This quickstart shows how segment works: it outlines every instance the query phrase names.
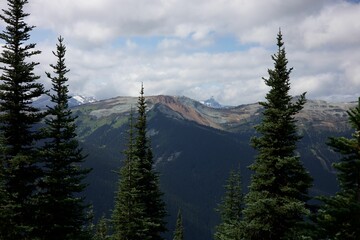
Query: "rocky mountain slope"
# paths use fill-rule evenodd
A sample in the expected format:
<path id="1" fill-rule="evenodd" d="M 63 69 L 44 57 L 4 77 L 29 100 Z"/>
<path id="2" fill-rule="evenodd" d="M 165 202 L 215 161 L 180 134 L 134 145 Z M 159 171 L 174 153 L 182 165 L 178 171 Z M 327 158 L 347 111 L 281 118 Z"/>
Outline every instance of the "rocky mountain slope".
<path id="1" fill-rule="evenodd" d="M 185 236 L 193 240 L 200 240 L 211 239 L 213 227 L 218 222 L 218 216 L 214 210 L 219 202 L 223 193 L 223 186 L 230 170 L 240 166 L 242 172 L 244 187 L 244 192 L 249 184 L 251 173 L 247 168 L 252 162 L 256 153 L 249 144 L 250 138 L 256 134 L 253 127 L 260 122 L 262 109 L 259 104 L 248 104 L 235 107 L 219 108 L 213 108 L 188 98 L 175 96 L 152 96 L 147 98 L 148 112 L 148 132 L 150 136 L 154 153 L 155 167 L 160 174 L 161 188 L 165 193 L 164 197 L 169 211 L 168 228 L 172 233 L 178 208 L 182 209 L 185 228 Z M 123 157 L 121 153 L 126 143 L 125 138 L 127 126 L 127 119 L 132 108 L 136 108 L 137 98 L 127 97 L 119 97 L 74 107 L 73 111 L 78 117 L 77 121 L 79 138 L 85 151 L 89 154 L 86 162 L 93 170 L 88 179 L 87 199 L 94 204 L 94 211 L 97 216 L 104 213 L 110 216 L 113 203 L 113 196 L 117 182 L 117 175 L 113 172 L 119 168 Z M 337 188 L 337 183 L 330 163 L 337 160 L 339 156 L 330 150 L 325 143 L 329 136 L 347 136 L 352 133 L 347 122 L 346 111 L 356 103 L 331 103 L 309 100 L 302 111 L 297 115 L 299 130 L 303 137 L 298 146 L 299 153 L 304 164 L 314 179 L 314 186 L 311 190 L 311 195 L 327 194 L 335 192 Z"/>
<path id="2" fill-rule="evenodd" d="M 80 95 L 73 95 L 69 100 L 69 106 L 72 107 L 73 107 L 89 103 L 93 103 L 97 101 L 94 97 L 88 97 Z M 50 97 L 46 95 L 42 95 L 42 96 L 34 100 L 33 105 L 41 109 L 46 109 L 47 106 L 53 106 L 53 104 L 51 101 Z"/>
<path id="3" fill-rule="evenodd" d="M 205 126 L 229 132 L 236 132 L 244 130 L 258 122 L 261 111 L 261 106 L 257 103 L 224 108 L 214 108 L 186 97 L 170 96 L 151 96 L 146 98 L 149 112 L 156 107 L 165 115 L 182 120 L 187 120 Z M 300 129 L 311 127 L 316 128 L 320 131 L 325 130 L 340 132 L 348 129 L 346 110 L 356 105 L 356 102 L 342 103 L 330 103 L 319 100 L 308 100 L 303 110 L 297 116 Z M 110 119 L 122 117 L 126 117 L 132 108 L 136 107 L 137 98 L 125 97 L 119 97 L 101 101 L 76 110 L 80 113 L 84 112 L 95 119 L 104 121 L 103 124 L 109 124 Z"/>

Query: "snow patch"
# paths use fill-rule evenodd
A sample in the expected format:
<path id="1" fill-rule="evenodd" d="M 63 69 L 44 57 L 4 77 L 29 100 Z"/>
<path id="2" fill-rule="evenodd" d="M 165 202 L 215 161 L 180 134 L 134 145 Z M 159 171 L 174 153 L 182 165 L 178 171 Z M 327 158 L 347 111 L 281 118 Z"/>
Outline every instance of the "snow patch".
<path id="1" fill-rule="evenodd" d="M 210 99 L 203 101 L 201 101 L 199 102 L 206 106 L 213 108 L 223 108 L 223 106 L 218 102 L 213 98 L 215 97 L 211 97 Z"/>

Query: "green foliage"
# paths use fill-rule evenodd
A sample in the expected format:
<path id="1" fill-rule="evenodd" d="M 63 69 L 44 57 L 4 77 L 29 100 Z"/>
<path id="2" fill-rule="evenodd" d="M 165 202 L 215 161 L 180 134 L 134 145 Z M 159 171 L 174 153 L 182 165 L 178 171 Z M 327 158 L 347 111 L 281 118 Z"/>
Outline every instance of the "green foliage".
<path id="1" fill-rule="evenodd" d="M 174 234 L 173 240 L 183 240 L 184 238 L 184 233 L 183 222 L 182 217 L 181 210 L 179 209 L 177 217 L 175 229 Z"/>
<path id="2" fill-rule="evenodd" d="M 146 115 L 146 105 L 143 86 L 138 100 L 138 110 L 137 121 L 135 125 L 136 132 L 135 143 L 135 155 L 138 162 L 139 177 L 136 182 L 136 186 L 138 187 L 140 196 L 139 202 L 143 204 L 144 208 L 144 225 L 146 237 L 149 239 L 163 239 L 161 233 L 165 232 L 166 230 L 164 219 L 166 215 L 165 204 L 162 199 L 162 193 L 159 188 L 159 177 L 153 168 L 153 156 L 148 137 L 146 135 L 147 124 Z"/>
<path id="3" fill-rule="evenodd" d="M 41 190 L 38 197 L 40 203 L 37 233 L 40 239 L 61 239 L 78 238 L 84 234 L 83 229 L 88 220 L 86 214 L 87 205 L 84 204 L 84 199 L 78 195 L 87 187 L 82 181 L 90 170 L 81 168 L 81 164 L 84 160 L 84 156 L 81 149 L 76 139 L 76 133 L 75 118 L 68 106 L 68 88 L 67 84 L 68 80 L 66 76 L 69 70 L 66 68 L 65 61 L 66 46 L 63 43 L 63 37 L 58 37 L 57 51 L 53 53 L 57 60 L 57 65 L 50 65 L 53 69 L 54 77 L 49 73 L 46 75 L 52 80 L 52 88 L 53 94 L 49 94 L 54 107 L 48 107 L 48 118 L 45 119 L 46 126 L 44 130 L 46 141 L 41 153 L 41 157 L 44 165 L 43 169 L 44 175 L 40 182 Z"/>
<path id="4" fill-rule="evenodd" d="M 105 217 L 104 214 L 100 219 L 97 225 L 96 224 L 96 229 L 95 234 L 93 238 L 93 240 L 106 240 L 110 239 L 108 225 L 108 221 Z"/>
<path id="5" fill-rule="evenodd" d="M 225 186 L 225 195 L 220 205 L 218 210 L 220 213 L 221 219 L 221 223 L 216 227 L 216 231 L 214 235 L 216 240 L 232 240 L 241 239 L 241 233 L 242 229 L 241 224 L 243 204 L 243 198 L 241 182 L 240 170 L 236 172 L 231 170 L 230 175 Z"/>
<path id="6" fill-rule="evenodd" d="M 15 232 L 16 228 L 14 228 L 13 224 L 11 221 L 11 217 L 12 215 L 15 211 L 15 206 L 11 199 L 11 197 L 6 189 L 4 176 L 3 169 L 0 169 L 0 239 L 9 239 L 13 236 L 15 236 Z M 0 154 L 2 154 L 3 146 L 1 141 L 1 150 Z"/>
<path id="7" fill-rule="evenodd" d="M 3 199 L 6 203 L 2 203 L 0 215 L 6 217 L 5 221 L 2 217 L 0 225 L 6 226 L 6 235 L 3 231 L 5 228 L 0 228 L 2 232 L 0 234 L 4 236 L 8 239 L 23 239 L 30 238 L 33 230 L 36 224 L 36 216 L 33 211 L 37 208 L 37 203 L 34 198 L 34 194 L 36 190 L 36 183 L 41 172 L 36 157 L 36 150 L 34 146 L 39 137 L 38 132 L 34 130 L 34 126 L 42 120 L 43 114 L 36 108 L 32 106 L 33 99 L 42 95 L 44 91 L 42 84 L 36 82 L 39 77 L 34 74 L 34 68 L 38 63 L 30 61 L 31 57 L 40 53 L 40 51 L 35 50 L 35 44 L 28 43 L 30 38 L 30 33 L 34 27 L 28 26 L 24 19 L 30 14 L 24 13 L 24 8 L 28 1 L 26 0 L 7 0 L 8 9 L 2 11 L 0 18 L 7 26 L 0 35 L 0 39 L 4 41 L 4 45 L 0 57 L 0 69 L 3 73 L 0 77 L 0 133 L 3 140 L 3 147 L 1 157 L 1 180 Z"/>
<path id="8" fill-rule="evenodd" d="M 139 201 L 140 197 L 140 192 L 136 184 L 137 179 L 141 177 L 139 174 L 139 163 L 137 158 L 135 155 L 134 132 L 133 119 L 133 114 L 131 113 L 129 124 L 127 149 L 124 152 L 126 157 L 124 163 L 119 172 L 119 179 L 118 190 L 115 199 L 115 207 L 113 213 L 112 220 L 114 231 L 114 239 L 132 239 L 136 240 L 144 239 L 145 237 L 143 218 L 144 214 L 144 205 Z"/>
<path id="9" fill-rule="evenodd" d="M 159 178 L 157 174 L 153 169 L 153 158 L 148 137 L 146 135 L 146 105 L 142 87 L 140 96 L 138 102 L 138 115 L 134 127 L 131 120 L 130 125 L 128 145 L 125 152 L 126 158 L 125 163 L 120 172 L 119 190 L 115 199 L 115 207 L 113 215 L 113 221 L 115 232 L 115 239 L 130 239 L 135 240 L 154 239 L 163 239 L 161 235 L 166 229 L 164 219 L 166 214 L 165 209 L 165 205 L 162 199 L 162 193 L 159 189 Z"/>
<path id="10" fill-rule="evenodd" d="M 351 125 L 355 131 L 350 139 L 344 137 L 334 138 L 330 138 L 328 145 L 332 147 L 335 151 L 341 153 L 343 156 L 340 162 L 332 164 L 337 171 L 337 175 L 340 185 L 340 191 L 335 196 L 319 198 L 325 203 L 320 209 L 317 216 L 317 227 L 321 238 L 332 239 L 360 239 L 360 154 L 360 100 L 359 98 L 358 106 L 348 111 L 349 119 Z"/>
<path id="11" fill-rule="evenodd" d="M 266 84 L 270 87 L 270 91 L 266 95 L 267 102 L 260 103 L 264 108 L 262 123 L 255 128 L 262 136 L 252 138 L 253 147 L 259 152 L 255 161 L 249 168 L 254 171 L 251 181 L 250 190 L 245 199 L 246 206 L 244 210 L 245 239 L 291 239 L 290 235 L 292 235 L 296 232 L 296 228 L 303 220 L 308 211 L 305 206 L 305 203 L 308 198 L 308 190 L 312 182 L 311 178 L 302 165 L 299 158 L 295 153 L 296 143 L 300 138 L 297 134 L 297 129 L 295 123 L 294 115 L 302 109 L 305 102 L 305 93 L 301 95 L 295 102 L 289 94 L 290 86 L 290 74 L 293 69 L 287 69 L 287 60 L 281 32 L 279 32 L 277 40 L 278 52 L 271 57 L 274 61 L 274 70 L 268 69 L 269 79 L 264 79 Z"/>

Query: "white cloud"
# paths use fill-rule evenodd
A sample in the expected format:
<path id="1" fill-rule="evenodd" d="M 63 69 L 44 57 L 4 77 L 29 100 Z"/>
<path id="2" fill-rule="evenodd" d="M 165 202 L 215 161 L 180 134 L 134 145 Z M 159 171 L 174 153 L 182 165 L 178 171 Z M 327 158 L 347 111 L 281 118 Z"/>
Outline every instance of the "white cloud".
<path id="1" fill-rule="evenodd" d="M 360 24 L 359 20 L 360 8 L 360 4 L 353 4 L 346 2 L 340 2 L 336 4 L 327 6 L 317 15 L 308 17 L 299 25 L 299 31 L 304 33 L 303 38 L 304 46 L 308 48 L 329 47 L 335 47 L 340 48 L 349 47 L 349 45 L 359 45 L 360 33 Z"/>
<path id="2" fill-rule="evenodd" d="M 240 104 L 262 100 L 268 89 L 260 78 L 267 77 L 267 69 L 274 67 L 270 55 L 274 53 L 277 30 L 281 27 L 289 60 L 289 67 L 295 67 L 291 77 L 293 85 L 292 93 L 296 95 L 304 91 L 312 98 L 325 98 L 332 95 L 359 96 L 360 74 L 360 23 L 357 18 L 360 14 L 360 5 L 341 0 L 295 0 L 291 1 L 275 0 L 149 0 L 31 0 L 27 8 L 31 14 L 28 21 L 38 27 L 35 38 L 39 42 L 38 47 L 43 51 L 42 55 L 37 57 L 42 64 L 37 71 L 42 75 L 45 70 L 49 71 L 48 64 L 55 60 L 51 53 L 55 48 L 56 40 L 53 36 L 63 35 L 68 48 L 67 57 L 67 64 L 71 71 L 69 75 L 71 91 L 101 98 L 113 97 L 119 95 L 138 95 L 140 82 L 144 82 L 146 94 L 152 95 L 157 94 L 185 95 L 199 100 L 213 96 L 224 104 Z M 216 45 L 222 44 L 220 39 L 224 36 L 229 36 L 238 41 L 238 45 L 226 50 L 216 49 Z M 150 43 L 144 43 L 143 39 L 157 39 Z M 4 7 L 4 1 L 0 1 L 0 7 Z M 50 36 L 41 32 L 52 32 Z M 46 79 L 42 78 L 44 83 L 48 84 Z"/>

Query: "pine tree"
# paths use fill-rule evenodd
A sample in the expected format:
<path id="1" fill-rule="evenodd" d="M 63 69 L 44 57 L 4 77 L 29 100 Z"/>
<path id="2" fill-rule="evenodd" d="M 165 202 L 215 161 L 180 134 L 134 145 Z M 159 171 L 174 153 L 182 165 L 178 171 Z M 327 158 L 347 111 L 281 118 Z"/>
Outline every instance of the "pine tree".
<path id="1" fill-rule="evenodd" d="M 42 151 L 42 156 L 44 163 L 44 176 L 41 181 L 41 193 L 39 197 L 41 205 L 39 209 L 40 215 L 38 233 L 41 239 L 78 239 L 85 234 L 83 230 L 87 220 L 86 210 L 88 206 L 84 202 L 84 198 L 79 196 L 86 186 L 82 181 L 90 170 L 82 168 L 81 164 L 84 160 L 84 156 L 76 138 L 76 131 L 75 118 L 68 106 L 68 101 L 70 97 L 68 94 L 68 79 L 66 75 L 69 71 L 65 64 L 65 58 L 66 48 L 63 42 L 63 38 L 59 36 L 56 52 L 52 52 L 57 59 L 57 65 L 49 65 L 52 67 L 54 76 L 47 72 L 48 77 L 52 82 L 52 94 L 50 94 L 51 102 L 55 105 L 48 108 L 48 118 L 45 119 L 46 126 L 45 131 L 46 141 Z"/>
<path id="2" fill-rule="evenodd" d="M 229 178 L 225 187 L 226 192 L 221 204 L 220 205 L 218 210 L 220 213 L 221 219 L 221 223 L 216 227 L 216 231 L 214 235 L 216 240 L 234 240 L 241 239 L 241 233 L 240 235 L 242 229 L 241 224 L 243 204 L 243 197 L 241 185 L 241 181 L 240 170 L 236 172 L 231 170 Z"/>
<path id="3" fill-rule="evenodd" d="M 138 188 L 140 196 L 139 202 L 144 205 L 144 226 L 146 238 L 152 240 L 158 240 L 164 238 L 160 235 L 167 230 L 166 229 L 164 218 L 166 216 L 165 205 L 162 199 L 162 193 L 159 188 L 159 177 L 153 168 L 153 156 L 148 137 L 146 135 L 147 124 L 146 113 L 146 105 L 143 86 L 142 85 L 138 102 L 138 112 L 137 121 L 135 125 L 136 132 L 135 143 L 135 150 L 134 154 L 138 163 L 139 176 L 142 176 L 136 180 L 136 184 Z"/>
<path id="4" fill-rule="evenodd" d="M 332 147 L 335 151 L 341 153 L 343 156 L 340 162 L 332 164 L 337 171 L 337 177 L 340 184 L 340 190 L 333 196 L 320 198 L 325 203 L 318 212 L 317 221 L 320 234 L 319 238 L 324 239 L 334 239 L 338 240 L 343 239 L 360 239 L 360 156 L 360 97 L 359 99 L 358 106 L 348 111 L 349 121 L 355 131 L 351 138 L 340 137 L 338 138 L 330 138 L 328 145 Z"/>
<path id="5" fill-rule="evenodd" d="M 262 122 L 256 128 L 257 132 L 262 136 L 252 138 L 252 143 L 255 149 L 259 152 L 254 163 L 249 168 L 254 171 L 251 181 L 249 192 L 245 198 L 244 220 L 245 228 L 245 239 L 295 239 L 297 226 L 303 222 L 304 216 L 308 211 L 305 204 L 308 199 L 308 190 L 311 185 L 312 180 L 308 173 L 304 168 L 295 152 L 297 142 L 300 138 L 297 133 L 296 121 L 293 116 L 302 109 L 306 101 L 304 92 L 295 102 L 289 94 L 290 86 L 290 74 L 293 68 L 287 69 L 287 60 L 283 41 L 281 31 L 279 31 L 277 39 L 278 52 L 271 57 L 274 61 L 274 70 L 268 69 L 269 79 L 264 79 L 265 83 L 270 87 L 270 91 L 266 95 L 267 102 L 260 102 L 264 109 Z"/>
<path id="6" fill-rule="evenodd" d="M 113 215 L 113 221 L 115 233 L 114 234 L 115 239 L 124 240 L 158 240 L 163 239 L 161 235 L 166 229 L 164 219 L 166 214 L 165 209 L 165 205 L 162 199 L 162 193 L 159 188 L 159 179 L 158 175 L 153 168 L 153 157 L 149 140 L 146 134 L 147 121 L 146 118 L 146 104 L 142 86 L 138 103 L 138 112 L 136 122 L 133 127 L 132 119 L 130 122 L 129 136 L 127 150 L 125 151 L 126 159 L 124 164 L 120 171 L 120 177 L 119 188 L 115 200 L 115 207 Z"/>
<path id="7" fill-rule="evenodd" d="M 115 197 L 115 205 L 112 217 L 112 222 L 114 230 L 114 239 L 121 240 L 140 240 L 146 238 L 145 234 L 143 217 L 144 215 L 144 204 L 140 202 L 140 192 L 136 185 L 137 179 L 141 177 L 139 174 L 139 163 L 135 155 L 133 113 L 131 109 L 129 121 L 129 126 L 127 144 L 127 148 L 124 152 L 125 156 L 125 161 L 119 172 L 119 179 L 118 190 Z"/>
<path id="8" fill-rule="evenodd" d="M 184 238 L 184 232 L 182 216 L 180 208 L 178 212 L 177 218 L 174 234 L 173 240 L 183 240 Z"/>
<path id="9" fill-rule="evenodd" d="M 35 107 L 32 104 L 33 99 L 38 97 L 45 93 L 43 85 L 36 81 L 40 78 L 34 74 L 34 67 L 39 64 L 30 60 L 31 57 L 40 53 L 40 51 L 35 50 L 35 44 L 28 43 L 33 26 L 28 26 L 24 19 L 30 14 L 24 13 L 24 6 L 29 2 L 26 0 L 7 0 L 8 10 L 2 10 L 0 17 L 6 24 L 5 30 L 0 34 L 0 38 L 5 42 L 0 57 L 0 68 L 2 71 L 0 78 L 0 133 L 3 139 L 4 152 L 1 157 L 1 164 L 4 190 L 9 198 L 9 204 L 11 201 L 11 213 L 8 214 L 7 223 L 11 223 L 7 232 L 14 235 L 8 236 L 8 239 L 24 239 L 30 237 L 33 230 L 36 224 L 36 215 L 33 211 L 37 208 L 34 199 L 36 187 L 36 183 L 41 173 L 37 161 L 35 144 L 39 137 L 38 132 L 35 127 L 43 118 L 43 114 Z M 4 209 L 0 207 L 0 212 Z"/>

